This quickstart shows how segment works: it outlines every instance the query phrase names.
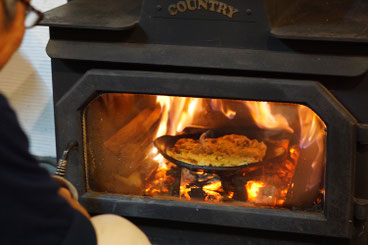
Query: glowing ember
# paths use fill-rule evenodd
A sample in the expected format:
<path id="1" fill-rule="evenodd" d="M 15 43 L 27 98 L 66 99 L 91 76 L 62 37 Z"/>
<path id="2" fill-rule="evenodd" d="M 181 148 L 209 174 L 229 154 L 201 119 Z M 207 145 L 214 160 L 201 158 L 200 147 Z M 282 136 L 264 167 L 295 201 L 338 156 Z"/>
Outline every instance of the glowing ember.
<path id="1" fill-rule="evenodd" d="M 229 199 L 232 199 L 234 195 L 234 194 L 235 193 L 230 191 L 227 196 Z"/>
<path id="2" fill-rule="evenodd" d="M 205 200 L 209 200 L 218 201 L 222 199 L 222 195 L 218 192 L 222 192 L 222 185 L 220 181 L 216 181 L 216 182 L 203 186 L 203 190 L 207 195 L 205 199 Z"/>
<path id="3" fill-rule="evenodd" d="M 154 177 L 152 182 L 146 186 L 145 191 L 145 195 L 151 195 L 163 193 L 168 193 L 169 189 L 167 188 L 168 184 L 172 183 L 174 179 L 173 177 L 167 175 L 167 171 L 170 169 L 167 165 L 166 161 L 161 154 L 157 153 L 156 152 L 156 156 L 153 159 L 158 162 L 158 166 L 154 173 Z M 149 176 L 145 179 L 146 181 L 152 177 L 153 176 Z"/>
<path id="4" fill-rule="evenodd" d="M 260 188 L 264 187 L 266 185 L 261 181 L 248 181 L 246 185 L 245 186 L 247 193 L 248 197 L 248 201 L 251 202 L 255 202 L 255 201 L 260 190 Z"/>
<path id="5" fill-rule="evenodd" d="M 185 186 L 187 185 L 183 185 L 181 186 L 180 187 L 180 197 L 184 197 L 187 200 L 191 200 L 191 198 L 189 194 L 189 193 L 191 190 L 192 189 Z"/>

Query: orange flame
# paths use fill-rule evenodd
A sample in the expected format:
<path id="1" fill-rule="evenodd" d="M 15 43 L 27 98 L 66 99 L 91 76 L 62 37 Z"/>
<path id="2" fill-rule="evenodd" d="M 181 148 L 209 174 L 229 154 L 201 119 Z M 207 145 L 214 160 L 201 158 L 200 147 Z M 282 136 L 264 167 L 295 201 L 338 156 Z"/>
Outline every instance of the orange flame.
<path id="1" fill-rule="evenodd" d="M 303 106 L 299 106 L 299 116 L 301 129 L 301 133 L 300 148 L 306 148 L 310 146 L 313 142 L 316 142 L 319 146 L 323 147 L 324 146 L 323 141 L 324 137 L 326 134 L 325 129 L 326 127 L 320 118 L 307 107 Z"/>
<path id="2" fill-rule="evenodd" d="M 200 107 L 198 103 L 200 99 L 198 98 L 186 98 L 167 96 L 157 96 L 156 102 L 161 105 L 161 119 L 156 134 L 156 138 L 160 136 L 168 134 L 175 135 L 179 132 L 183 130 L 185 126 L 190 125 L 196 112 L 200 112 Z M 168 188 L 163 188 L 165 181 L 167 177 L 165 172 L 168 170 L 167 161 L 158 151 L 154 146 L 153 146 L 150 154 L 151 158 L 158 163 L 158 167 L 156 171 L 156 177 L 153 183 L 156 188 L 155 190 L 152 185 L 146 188 L 146 192 L 151 194 L 163 192 L 168 192 Z M 181 193 L 185 193 L 184 195 L 186 199 L 190 198 L 189 194 L 190 188 L 189 190 L 181 191 Z M 180 188 L 184 188 L 182 185 Z M 174 110 L 171 108 L 175 108 Z"/>
<path id="3" fill-rule="evenodd" d="M 222 185 L 221 181 L 218 181 L 211 183 L 202 187 L 203 191 L 208 195 L 205 198 L 205 200 L 219 201 L 222 199 L 222 195 L 218 192 L 221 192 L 222 190 Z"/>
<path id="4" fill-rule="evenodd" d="M 221 111 L 227 118 L 232 119 L 236 116 L 236 111 L 232 110 L 223 100 L 213 99 L 211 101 L 211 106 L 213 110 L 217 111 Z"/>
<path id="5" fill-rule="evenodd" d="M 185 185 L 181 185 L 180 188 L 180 197 L 184 197 L 187 200 L 191 200 L 191 198 L 189 194 L 189 193 L 191 190 L 191 188 L 189 188 Z"/>
<path id="6" fill-rule="evenodd" d="M 181 132 L 184 128 L 192 123 L 195 113 L 196 112 L 201 108 L 198 106 L 199 98 L 187 98 L 184 102 L 187 106 L 186 110 L 182 111 L 178 123 L 177 122 L 176 132 Z"/>
<path id="7" fill-rule="evenodd" d="M 254 120 L 258 127 L 262 128 L 271 129 L 283 129 L 293 133 L 294 131 L 289 125 L 287 119 L 280 114 L 275 114 L 277 115 L 272 114 L 270 103 L 266 102 L 246 101 L 245 103 L 249 109 Z"/>
<path id="8" fill-rule="evenodd" d="M 264 182 L 260 181 L 255 181 L 251 180 L 253 181 L 248 181 L 245 186 L 246 190 L 247 190 L 248 198 L 247 200 L 250 202 L 255 202 L 257 196 L 261 188 L 265 186 Z"/>
<path id="9" fill-rule="evenodd" d="M 234 197 L 234 192 L 230 191 L 230 193 L 229 191 L 227 196 L 230 200 L 231 199 Z"/>
<path id="10" fill-rule="evenodd" d="M 305 190 L 306 191 L 313 189 L 320 185 L 322 180 L 321 176 L 323 175 L 323 164 L 325 161 L 325 152 L 326 126 L 316 113 L 310 113 L 310 109 L 304 106 L 300 106 L 299 110 L 299 114 L 301 130 L 301 139 L 299 145 L 301 149 L 307 150 L 308 148 L 313 149 L 316 145 L 316 150 L 314 150 L 314 156 L 311 157 L 311 165 L 312 171 L 308 180 Z"/>
<path id="11" fill-rule="evenodd" d="M 181 132 L 184 128 L 192 123 L 195 114 L 201 112 L 201 104 L 199 103 L 201 99 L 197 98 L 174 97 L 170 96 L 157 96 L 157 103 L 161 105 L 161 110 L 162 114 L 158 130 L 156 136 L 157 137 L 167 134 L 174 135 L 178 132 Z"/>
<path id="12" fill-rule="evenodd" d="M 285 144 L 279 145 L 288 150 L 289 157 L 282 162 L 281 167 L 273 170 L 273 176 L 266 176 L 267 178 L 262 178 L 263 181 L 253 180 L 248 181 L 244 187 L 248 195 L 247 201 L 250 202 L 275 206 L 276 205 L 281 206 L 284 204 L 289 191 L 294 187 L 292 180 L 301 149 L 317 144 L 319 149 L 313 162 L 312 167 L 319 171 L 323 163 L 322 158 L 324 154 L 326 127 L 317 115 L 307 107 L 300 105 L 295 105 L 294 112 L 297 112 L 299 117 L 289 125 L 287 118 L 280 113 L 274 112 L 281 103 L 247 101 L 243 102 L 235 102 L 228 103 L 226 100 L 214 99 L 207 100 L 199 98 L 190 98 L 167 96 L 158 96 L 156 101 L 161 107 L 161 117 L 156 134 L 156 138 L 163 135 L 175 135 L 183 131 L 186 127 L 194 124 L 197 115 L 203 115 L 201 110 L 212 110 L 220 112 L 229 119 L 233 119 L 241 111 L 235 111 L 242 106 L 247 106 L 254 121 L 257 126 L 264 129 L 285 130 L 294 134 L 294 129 L 290 125 L 294 126 L 299 118 L 300 124 L 300 140 L 298 145 L 294 146 L 290 146 L 288 140 Z M 235 196 L 233 192 L 224 192 L 221 182 L 212 176 L 207 176 L 207 173 L 200 171 L 195 174 L 197 179 L 181 179 L 180 188 L 180 198 L 191 200 L 192 191 L 200 185 L 206 183 L 201 189 L 206 195 L 204 200 L 220 202 L 225 197 L 231 199 Z M 169 192 L 165 185 L 165 181 L 171 175 L 165 175 L 171 164 L 153 147 L 151 151 L 150 158 L 157 162 L 158 166 L 156 171 L 155 180 L 146 186 L 146 193 L 151 194 Z M 237 108 L 232 106 L 238 103 Z M 282 144 L 281 140 L 277 144 Z"/>

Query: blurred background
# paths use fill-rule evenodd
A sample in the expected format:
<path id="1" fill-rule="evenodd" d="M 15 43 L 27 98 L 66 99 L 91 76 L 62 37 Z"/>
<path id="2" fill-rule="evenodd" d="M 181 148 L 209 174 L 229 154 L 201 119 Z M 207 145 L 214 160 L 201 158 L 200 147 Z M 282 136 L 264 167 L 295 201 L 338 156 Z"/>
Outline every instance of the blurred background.
<path id="1" fill-rule="evenodd" d="M 43 157 L 55 157 L 56 153 L 54 123 L 54 116 L 52 95 L 51 66 L 50 59 L 46 54 L 45 50 L 49 37 L 49 32 L 47 27 L 35 27 L 28 30 L 27 29 L 22 45 L 9 62 L 0 73 L 0 92 L 4 94 L 8 99 L 11 105 L 16 112 L 19 120 L 23 128 L 26 132 L 30 141 L 30 149 L 32 154 Z M 66 0 L 31 0 L 32 5 L 43 12 L 61 5 L 67 2 Z"/>

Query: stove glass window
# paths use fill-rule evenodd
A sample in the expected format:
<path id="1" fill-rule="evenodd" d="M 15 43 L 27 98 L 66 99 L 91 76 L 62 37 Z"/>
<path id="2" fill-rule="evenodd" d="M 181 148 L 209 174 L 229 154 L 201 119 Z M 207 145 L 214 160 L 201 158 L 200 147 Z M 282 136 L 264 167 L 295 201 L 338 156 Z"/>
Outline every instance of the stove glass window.
<path id="1" fill-rule="evenodd" d="M 83 116 L 85 162 L 88 191 L 170 200 L 200 202 L 215 204 L 250 207 L 283 208 L 315 212 L 322 212 L 324 204 L 324 182 L 326 158 L 326 142 L 327 128 L 319 116 L 306 106 L 299 104 L 259 101 L 201 98 L 137 94 L 108 93 L 99 96 L 86 106 Z"/>

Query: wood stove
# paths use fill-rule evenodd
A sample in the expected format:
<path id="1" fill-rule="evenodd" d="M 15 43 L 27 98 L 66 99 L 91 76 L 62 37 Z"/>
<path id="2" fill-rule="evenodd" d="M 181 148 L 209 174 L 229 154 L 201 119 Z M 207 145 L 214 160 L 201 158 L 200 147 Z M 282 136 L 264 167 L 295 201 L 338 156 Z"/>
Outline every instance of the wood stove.
<path id="1" fill-rule="evenodd" d="M 114 213 L 125 216 L 142 228 L 154 244 L 280 244 L 324 244 L 331 241 L 340 244 L 367 244 L 365 225 L 367 217 L 368 182 L 366 178 L 368 157 L 368 75 L 368 6 L 367 2 L 337 0 L 326 3 L 310 3 L 306 1 L 290 1 L 188 0 L 184 1 L 152 0 L 96 1 L 74 0 L 47 13 L 43 24 L 50 26 L 50 40 L 47 48 L 52 64 L 57 144 L 59 157 L 71 142 L 78 142 L 78 150 L 70 152 L 66 177 L 78 188 L 81 203 L 92 213 Z M 245 163 L 236 149 L 256 145 L 264 150 L 260 158 Z M 183 141 L 196 145 L 185 156 L 177 144 Z M 229 139 L 235 147 L 220 146 L 220 140 Z M 236 139 L 247 140 L 242 147 Z"/>

